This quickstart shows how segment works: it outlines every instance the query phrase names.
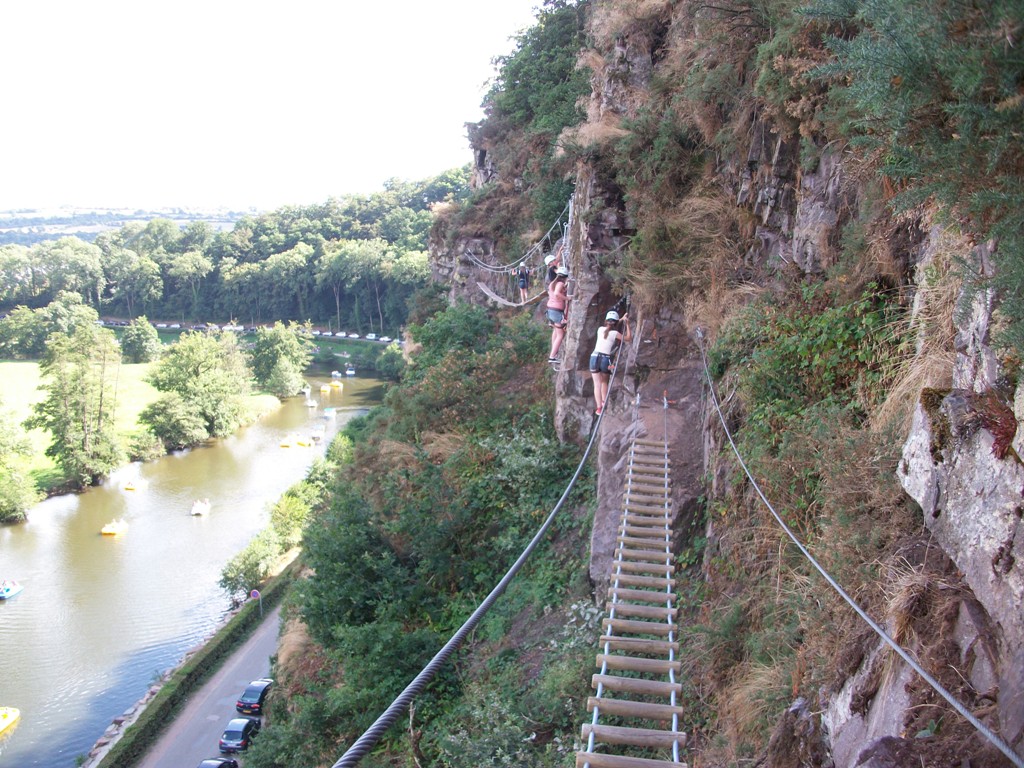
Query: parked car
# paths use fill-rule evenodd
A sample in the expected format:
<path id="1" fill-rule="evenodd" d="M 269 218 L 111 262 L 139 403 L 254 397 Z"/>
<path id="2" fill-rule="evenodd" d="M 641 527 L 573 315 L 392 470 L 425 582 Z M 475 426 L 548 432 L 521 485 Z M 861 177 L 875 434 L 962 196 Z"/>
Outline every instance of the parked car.
<path id="1" fill-rule="evenodd" d="M 384 343 L 390 343 L 392 340 L 392 338 L 388 336 L 383 336 L 378 340 Z"/>
<path id="2" fill-rule="evenodd" d="M 356 333 L 352 333 L 348 334 L 348 338 L 358 339 L 360 338 L 360 334 Z"/>
<path id="3" fill-rule="evenodd" d="M 249 747 L 253 739 L 260 729 L 260 720 L 253 717 L 238 717 L 229 721 L 219 741 L 219 748 L 222 753 L 230 753 L 244 751 Z"/>
<path id="4" fill-rule="evenodd" d="M 377 340 L 377 334 L 373 333 L 368 333 L 365 338 L 368 340 Z"/>
<path id="5" fill-rule="evenodd" d="M 239 762 L 233 758 L 221 757 L 217 757 L 215 758 L 210 758 L 202 761 L 197 768 L 239 768 Z"/>
<path id="6" fill-rule="evenodd" d="M 250 714 L 257 715 L 261 714 L 264 702 L 273 684 L 272 678 L 261 678 L 250 683 L 245 689 L 239 698 L 236 703 L 236 710 L 243 714 Z"/>

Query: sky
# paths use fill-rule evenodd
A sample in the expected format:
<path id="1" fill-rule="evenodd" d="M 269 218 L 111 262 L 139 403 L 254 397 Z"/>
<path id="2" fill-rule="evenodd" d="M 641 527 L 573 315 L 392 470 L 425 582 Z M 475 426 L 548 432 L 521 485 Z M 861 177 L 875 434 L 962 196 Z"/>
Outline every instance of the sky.
<path id="1" fill-rule="evenodd" d="M 472 161 L 463 124 L 483 118 L 480 103 L 494 72 L 492 58 L 512 52 L 515 33 L 532 25 L 539 0 L 275 0 L 179 0 L 169 3 L 116 0 L 33 0 L 0 4 L 3 117 L 0 121 L 0 210 L 65 206 L 111 208 L 216 207 L 243 210 L 322 202 L 333 196 L 378 191 L 387 179 L 420 180 Z"/>

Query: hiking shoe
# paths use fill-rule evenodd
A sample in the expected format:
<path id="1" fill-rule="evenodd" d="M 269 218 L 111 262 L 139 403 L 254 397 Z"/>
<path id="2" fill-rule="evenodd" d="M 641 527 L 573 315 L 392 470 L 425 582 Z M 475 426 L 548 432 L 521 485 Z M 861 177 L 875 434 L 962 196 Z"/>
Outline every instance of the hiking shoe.
<path id="1" fill-rule="evenodd" d="M 595 411 L 595 415 L 600 416 L 602 413 L 603 408 L 597 408 Z"/>
<path id="2" fill-rule="evenodd" d="M 552 364 L 556 364 L 560 362 L 560 359 L 556 357 L 553 358 L 549 357 L 548 362 Z"/>

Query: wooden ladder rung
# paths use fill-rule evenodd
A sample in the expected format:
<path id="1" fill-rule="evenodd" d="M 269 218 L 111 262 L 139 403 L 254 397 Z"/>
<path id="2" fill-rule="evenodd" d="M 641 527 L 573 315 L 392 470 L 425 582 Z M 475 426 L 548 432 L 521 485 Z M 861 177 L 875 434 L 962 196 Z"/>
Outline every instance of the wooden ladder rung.
<path id="1" fill-rule="evenodd" d="M 669 608 L 660 606 L 642 605 L 622 602 L 614 603 L 606 602 L 606 610 L 610 612 L 614 607 L 615 613 L 619 616 L 627 616 L 652 619 L 666 621 L 676 615 L 677 609 L 673 607 Z"/>
<path id="2" fill-rule="evenodd" d="M 609 715 L 667 721 L 672 720 L 673 716 L 681 716 L 684 712 L 683 707 L 667 704 L 661 704 L 635 701 L 627 699 L 616 699 L 592 696 L 587 698 L 587 711 L 592 713 L 596 707 L 601 713 Z"/>
<path id="3" fill-rule="evenodd" d="M 675 568 L 674 564 L 642 562 L 635 562 L 623 560 L 614 560 L 613 567 L 625 572 L 638 573 L 651 573 L 666 574 L 670 575 L 674 573 Z"/>
<path id="4" fill-rule="evenodd" d="M 665 440 L 659 441 L 642 438 L 637 438 L 633 441 L 635 445 L 655 446 L 659 446 L 663 447 L 667 444 Z"/>
<path id="5" fill-rule="evenodd" d="M 671 578 L 663 578 L 648 576 L 643 576 L 624 573 L 618 574 L 613 574 L 611 578 L 613 584 L 632 586 L 640 586 L 667 589 L 676 587 L 676 580 Z"/>
<path id="6" fill-rule="evenodd" d="M 662 514 L 651 515 L 632 513 L 627 512 L 623 517 L 623 521 L 627 524 L 634 526 L 651 527 L 660 528 L 671 527 L 671 519 L 668 515 Z"/>
<path id="7" fill-rule="evenodd" d="M 632 459 L 634 464 L 641 462 L 655 462 L 660 466 L 668 464 L 668 457 L 666 453 L 662 451 L 633 451 Z"/>
<path id="8" fill-rule="evenodd" d="M 576 768 L 583 768 L 588 765 L 592 768 L 688 768 L 687 763 L 677 762 L 669 760 L 659 760 L 621 756 L 602 753 L 576 752 Z"/>
<path id="9" fill-rule="evenodd" d="M 666 499 L 670 497 L 668 488 L 659 484 L 652 484 L 644 482 L 636 482 L 630 481 L 626 486 L 625 492 L 627 496 L 633 496 L 638 495 L 656 497 L 662 499 Z"/>
<path id="10" fill-rule="evenodd" d="M 668 540 L 672 532 L 667 526 L 661 527 L 647 526 L 649 527 L 624 525 L 620 527 L 618 532 L 619 536 L 624 536 L 644 538 L 655 540 L 663 539 Z"/>
<path id="11" fill-rule="evenodd" d="M 581 727 L 581 737 L 585 742 L 593 732 L 596 742 L 608 744 L 625 745 L 658 749 L 670 749 L 677 744 L 681 748 L 685 746 L 687 738 L 685 732 L 629 727 L 614 726 L 586 723 Z"/>
<path id="12" fill-rule="evenodd" d="M 640 634 L 648 634 L 665 637 L 675 630 L 675 626 L 666 622 L 650 621 L 642 621 L 626 619 L 606 619 L 602 619 L 602 627 L 605 632 L 611 630 L 619 633 Z"/>
<path id="13" fill-rule="evenodd" d="M 635 512 L 658 513 L 665 517 L 670 517 L 670 510 L 668 507 L 660 506 L 647 505 L 635 502 L 627 502 L 625 506 L 626 512 Z"/>
<path id="14" fill-rule="evenodd" d="M 601 674 L 593 674 L 592 679 L 592 688 L 597 689 L 600 683 L 607 690 L 638 694 L 670 697 L 674 693 L 678 695 L 682 690 L 682 684 L 663 681 L 650 680 L 642 678 L 624 677 Z"/>
<path id="15" fill-rule="evenodd" d="M 659 462 L 653 465 L 649 464 L 639 464 L 635 463 L 627 467 L 629 475 L 647 475 L 656 476 L 668 479 L 670 467 L 663 462 Z"/>
<path id="16" fill-rule="evenodd" d="M 621 559 L 625 561 L 641 561 L 663 563 L 672 560 L 671 553 L 664 551 L 656 551 L 648 549 L 633 549 L 619 545 L 615 552 L 616 559 L 621 552 Z"/>
<path id="17" fill-rule="evenodd" d="M 645 746 L 653 750 L 671 750 L 677 743 L 682 749 L 686 744 L 686 734 L 682 731 L 672 731 L 658 730 L 654 728 L 628 728 L 618 725 L 595 725 L 591 723 L 584 723 L 579 732 L 585 742 L 590 737 L 590 733 L 594 733 L 594 740 L 604 744 L 628 744 L 632 746 Z"/>
<path id="18" fill-rule="evenodd" d="M 679 652 L 679 643 L 675 641 L 656 640 L 645 638 L 626 637 L 611 635 L 602 635 L 599 642 L 601 647 L 611 650 L 623 650 L 635 653 L 666 654 L 670 652 Z"/>
<path id="19" fill-rule="evenodd" d="M 634 443 L 632 451 L 634 456 L 656 456 L 660 458 L 667 459 L 668 453 L 664 445 L 656 445 L 640 444 Z"/>
<path id="20" fill-rule="evenodd" d="M 670 501 L 669 497 L 662 495 L 656 495 L 641 493 L 627 493 L 625 496 L 625 502 L 624 506 L 631 509 L 640 506 L 646 506 L 655 509 L 664 513 L 669 509 Z"/>
<path id="21" fill-rule="evenodd" d="M 659 542 L 658 539 L 645 538 L 623 537 L 617 537 L 617 544 L 633 545 L 648 550 L 653 550 L 659 546 Z M 661 542 L 665 545 L 666 552 L 668 547 L 667 542 Z"/>
<path id="22" fill-rule="evenodd" d="M 666 674 L 670 672 L 678 672 L 681 668 L 681 662 L 650 658 L 611 654 L 597 654 L 595 666 L 599 668 L 634 671 L 634 672 L 656 674 Z"/>
<path id="23" fill-rule="evenodd" d="M 634 589 L 623 587 L 613 587 L 608 588 L 608 598 L 615 599 L 618 601 L 638 601 L 658 604 L 659 603 L 663 604 L 675 600 L 675 596 L 673 592 L 665 591 Z"/>

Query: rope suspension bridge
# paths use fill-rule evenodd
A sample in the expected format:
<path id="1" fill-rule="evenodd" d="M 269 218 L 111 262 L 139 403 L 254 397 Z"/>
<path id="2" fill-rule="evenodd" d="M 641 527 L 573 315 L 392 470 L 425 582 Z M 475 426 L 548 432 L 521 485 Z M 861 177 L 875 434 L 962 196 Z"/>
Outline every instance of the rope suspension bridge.
<path id="1" fill-rule="evenodd" d="M 543 268 L 543 258 L 545 254 L 553 252 L 559 242 L 563 241 L 571 224 L 573 210 L 571 201 L 566 204 L 558 217 L 543 236 L 529 247 L 523 254 L 514 260 L 505 264 L 491 264 L 479 255 L 470 250 L 465 251 L 465 256 L 475 267 L 491 277 L 493 286 L 482 280 L 477 281 L 477 287 L 493 301 L 504 306 L 519 307 L 533 303 L 545 295 L 545 291 L 541 290 L 530 296 L 524 301 L 520 299 L 518 280 L 518 272 L 521 266 L 527 268 L 531 274 Z"/>

